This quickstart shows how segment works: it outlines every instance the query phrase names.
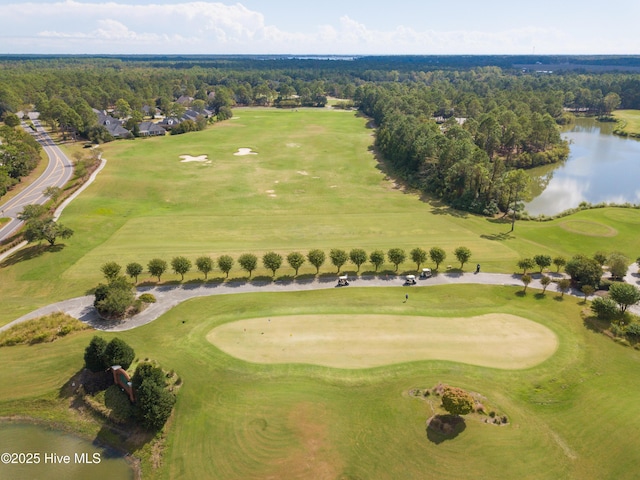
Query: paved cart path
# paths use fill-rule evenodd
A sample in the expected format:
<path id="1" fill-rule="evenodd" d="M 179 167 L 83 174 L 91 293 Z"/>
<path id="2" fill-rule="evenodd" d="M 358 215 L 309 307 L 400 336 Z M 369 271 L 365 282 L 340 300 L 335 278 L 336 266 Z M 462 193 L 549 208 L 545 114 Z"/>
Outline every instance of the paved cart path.
<path id="1" fill-rule="evenodd" d="M 89 324 L 97 329 L 107 331 L 126 331 L 150 323 L 172 308 L 185 301 L 197 297 L 255 292 L 285 292 L 315 290 L 336 288 L 337 277 L 321 277 L 285 280 L 279 280 L 274 282 L 260 281 L 231 281 L 227 282 L 193 283 L 137 288 L 138 293 L 152 293 L 157 301 L 142 312 L 126 320 L 110 323 L 100 319 L 92 305 L 94 299 L 92 295 L 74 298 L 43 307 L 23 316 L 0 328 L 0 332 L 20 322 L 55 312 L 64 312 Z M 350 278 L 350 286 L 339 288 L 368 287 L 400 287 L 407 293 L 416 288 L 426 288 L 433 285 L 466 284 L 498 285 L 523 287 L 519 274 L 441 272 L 426 280 L 417 280 L 417 285 L 408 287 L 403 285 L 404 278 L 400 276 L 370 276 Z M 632 264 L 624 280 L 634 285 L 640 286 L 640 277 L 637 264 Z M 528 288 L 542 290 L 539 274 L 532 274 L 533 279 Z M 554 294 L 558 292 L 556 283 L 551 283 L 546 291 Z M 565 294 L 578 297 L 584 296 L 577 290 L 573 289 Z M 640 306 L 636 305 L 628 310 L 640 315 Z M 563 274 L 547 273 L 554 279 L 563 278 Z"/>

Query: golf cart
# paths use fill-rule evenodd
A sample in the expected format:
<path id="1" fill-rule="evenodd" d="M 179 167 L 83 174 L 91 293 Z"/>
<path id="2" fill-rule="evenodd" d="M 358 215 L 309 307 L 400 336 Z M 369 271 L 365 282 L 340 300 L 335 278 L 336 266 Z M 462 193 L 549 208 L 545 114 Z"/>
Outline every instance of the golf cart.
<path id="1" fill-rule="evenodd" d="M 421 273 L 420 274 L 420 279 L 424 279 L 429 278 L 432 276 L 432 273 L 431 269 L 427 268 L 423 268 Z"/>
<path id="2" fill-rule="evenodd" d="M 347 275 L 343 275 L 345 276 L 339 276 L 338 282 L 336 286 L 339 287 L 344 286 L 348 286 L 349 284 Z"/>
<path id="3" fill-rule="evenodd" d="M 415 285 L 416 283 L 415 275 L 407 275 L 405 280 L 404 285 L 408 286 L 409 285 Z"/>

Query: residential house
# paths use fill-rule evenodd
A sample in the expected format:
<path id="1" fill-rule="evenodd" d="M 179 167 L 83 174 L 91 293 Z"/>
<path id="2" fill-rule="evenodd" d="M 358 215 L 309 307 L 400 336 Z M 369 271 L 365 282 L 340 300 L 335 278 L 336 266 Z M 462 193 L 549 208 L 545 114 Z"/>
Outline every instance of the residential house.
<path id="1" fill-rule="evenodd" d="M 122 121 L 111 116 L 104 111 L 93 109 L 97 116 L 98 120 L 98 125 L 103 125 L 114 138 L 127 138 L 131 136 L 131 132 L 130 132 L 122 126 Z"/>
<path id="2" fill-rule="evenodd" d="M 166 134 L 166 130 L 159 125 L 149 121 L 139 123 L 139 136 L 162 136 Z"/>

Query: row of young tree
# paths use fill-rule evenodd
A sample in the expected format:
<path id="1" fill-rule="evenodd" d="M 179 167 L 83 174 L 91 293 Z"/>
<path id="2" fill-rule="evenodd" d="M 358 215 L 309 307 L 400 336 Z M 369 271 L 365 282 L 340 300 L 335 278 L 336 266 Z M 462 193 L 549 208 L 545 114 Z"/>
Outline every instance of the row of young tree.
<path id="1" fill-rule="evenodd" d="M 135 420 L 149 430 L 158 430 L 162 428 L 170 416 L 176 400 L 175 394 L 168 389 L 167 376 L 161 368 L 149 362 L 142 362 L 137 365 L 131 380 L 135 398 L 134 411 Z M 84 355 L 85 367 L 93 373 L 106 372 L 111 366 L 120 365 L 124 370 L 128 370 L 135 358 L 135 353 L 132 347 L 118 337 L 114 338 L 109 342 L 98 336 L 94 336 L 85 350 Z"/>
<path id="2" fill-rule="evenodd" d="M 610 252 L 598 251 L 591 257 L 579 254 L 568 260 L 564 257 L 558 256 L 552 259 L 549 255 L 536 255 L 531 258 L 523 258 L 517 262 L 517 267 L 522 270 L 521 279 L 526 289 L 533 278 L 527 273 L 538 266 L 540 275 L 553 264 L 558 273 L 563 266 L 570 278 L 562 278 L 557 281 L 558 287 L 562 294 L 566 293 L 573 283 L 584 294 L 585 299 L 594 294 L 597 289 L 608 290 L 608 296 L 594 298 L 591 308 L 600 319 L 611 320 L 623 316 L 629 307 L 640 302 L 640 290 L 634 285 L 625 283 L 623 279 L 632 263 L 630 259 L 620 252 Z M 542 275 L 540 281 L 543 287 L 543 294 L 552 282 L 550 276 Z M 605 266 L 610 274 L 610 279 L 603 279 L 603 270 Z M 640 257 L 636 261 L 640 266 Z M 640 326 L 637 333 L 640 335 Z"/>
<path id="3" fill-rule="evenodd" d="M 273 277 L 286 261 L 298 276 L 299 269 L 307 262 L 315 268 L 317 274 L 328 259 L 339 273 L 348 262 L 356 266 L 359 273 L 362 265 L 370 263 L 376 273 L 387 261 L 394 265 L 394 271 L 398 271 L 400 265 L 409 260 L 414 262 L 418 271 L 430 259 L 437 270 L 447 257 L 445 250 L 439 247 L 434 247 L 427 251 L 417 246 L 408 253 L 403 248 L 391 248 L 386 253 L 382 250 L 377 250 L 367 253 L 364 249 L 356 248 L 349 251 L 338 249 L 331 249 L 327 255 L 322 249 L 311 249 L 305 254 L 298 252 L 291 252 L 285 257 L 273 251 L 265 253 L 261 258 L 263 267 L 272 272 Z M 236 264 L 250 275 L 258 268 L 259 260 L 255 254 L 245 253 L 235 259 L 228 255 L 221 255 L 215 260 L 209 256 L 200 256 L 195 260 L 195 268 L 204 275 L 205 280 L 216 267 L 227 277 Z M 162 276 L 169 270 L 169 263 L 161 258 L 152 258 L 145 267 L 137 262 L 128 263 L 125 267 L 126 274 L 137 283 L 138 277 L 146 271 L 160 282 Z M 194 263 L 185 256 L 178 256 L 171 259 L 170 266 L 174 273 L 180 275 L 183 282 L 184 276 L 193 268 Z M 107 279 L 120 281 L 122 268 L 117 262 L 108 262 L 101 267 L 102 272 Z M 454 250 L 454 255 L 462 269 L 471 257 L 471 251 L 462 245 Z"/>

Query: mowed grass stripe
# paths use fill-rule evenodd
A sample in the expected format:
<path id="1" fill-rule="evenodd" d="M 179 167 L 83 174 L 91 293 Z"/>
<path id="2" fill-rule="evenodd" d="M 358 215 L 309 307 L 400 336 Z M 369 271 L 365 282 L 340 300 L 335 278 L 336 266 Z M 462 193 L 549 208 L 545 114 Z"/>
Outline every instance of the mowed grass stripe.
<path id="1" fill-rule="evenodd" d="M 214 329 L 207 336 L 208 340 L 226 353 L 243 360 L 258 363 L 304 363 L 339 368 L 368 368 L 421 360 L 445 360 L 501 369 L 518 369 L 531 367 L 547 359 L 557 348 L 557 337 L 544 326 L 518 316 L 506 314 L 489 314 L 480 316 L 448 318 L 380 315 L 307 315 L 248 319 L 225 324 Z"/>

